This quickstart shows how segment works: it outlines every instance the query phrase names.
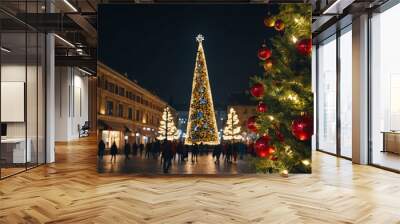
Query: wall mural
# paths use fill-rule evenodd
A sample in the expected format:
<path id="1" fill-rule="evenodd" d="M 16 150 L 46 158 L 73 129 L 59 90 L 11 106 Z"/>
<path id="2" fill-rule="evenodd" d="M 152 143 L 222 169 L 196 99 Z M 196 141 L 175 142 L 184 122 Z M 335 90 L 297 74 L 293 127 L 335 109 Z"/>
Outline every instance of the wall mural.
<path id="1" fill-rule="evenodd" d="M 311 5 L 303 4 L 215 5 L 100 5 L 99 10 L 98 118 L 98 172 L 103 173 L 183 174 L 217 174 L 276 173 L 286 177 L 291 173 L 311 173 L 311 138 L 313 134 L 313 95 L 311 89 Z"/>

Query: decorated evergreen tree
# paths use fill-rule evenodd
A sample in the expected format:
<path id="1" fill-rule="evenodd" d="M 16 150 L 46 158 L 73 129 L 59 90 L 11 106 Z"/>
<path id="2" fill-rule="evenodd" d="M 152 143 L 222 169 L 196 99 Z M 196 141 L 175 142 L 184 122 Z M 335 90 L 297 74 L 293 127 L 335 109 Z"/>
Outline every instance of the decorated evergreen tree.
<path id="1" fill-rule="evenodd" d="M 241 134 L 240 136 L 241 128 L 239 124 L 239 119 L 234 108 L 230 108 L 230 110 L 228 114 L 226 125 L 223 131 L 223 139 L 226 140 L 241 140 L 242 138 Z"/>
<path id="2" fill-rule="evenodd" d="M 160 140 L 170 140 L 168 141 L 176 140 L 179 138 L 179 134 L 175 125 L 174 122 L 173 116 L 169 108 L 170 107 L 166 107 L 163 112 L 162 119 L 160 122 L 160 126 L 159 126 L 157 139 Z"/>
<path id="3" fill-rule="evenodd" d="M 261 172 L 279 172 L 286 176 L 289 172 L 298 173 L 311 173 L 311 139 L 313 132 L 313 96 L 311 86 L 311 6 L 306 4 L 282 4 L 279 9 L 279 13 L 275 15 L 268 15 L 264 21 L 266 29 L 274 29 L 276 33 L 271 39 L 262 44 L 258 52 L 259 63 L 263 71 L 263 76 L 252 77 L 250 93 L 259 103 L 257 116 L 247 120 L 249 129 L 257 133 L 259 137 L 255 144 L 256 151 L 259 156 L 253 161 L 257 170 Z"/>
<path id="4" fill-rule="evenodd" d="M 189 145 L 202 143 L 212 145 L 219 144 L 218 132 L 213 103 L 210 84 L 209 83 L 208 73 L 202 41 L 205 39 L 200 33 L 196 38 L 198 45 L 192 88 L 192 92 L 190 104 L 188 122 L 185 143 Z"/>

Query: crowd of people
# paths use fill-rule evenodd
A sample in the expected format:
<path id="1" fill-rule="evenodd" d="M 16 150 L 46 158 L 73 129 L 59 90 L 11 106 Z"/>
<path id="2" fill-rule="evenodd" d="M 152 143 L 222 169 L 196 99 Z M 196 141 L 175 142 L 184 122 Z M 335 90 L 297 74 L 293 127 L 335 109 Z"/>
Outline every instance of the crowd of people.
<path id="1" fill-rule="evenodd" d="M 218 145 L 205 145 L 201 144 L 187 145 L 180 141 L 157 141 L 137 144 L 135 143 L 131 144 L 126 142 L 121 152 L 118 148 L 116 142 L 113 142 L 110 149 L 111 161 L 115 161 L 118 154 L 124 154 L 126 160 L 129 160 L 131 156 L 137 156 L 149 159 L 156 159 L 160 158 L 163 167 L 163 171 L 167 173 L 171 166 L 173 160 L 177 160 L 179 163 L 189 161 L 196 163 L 200 154 L 201 155 L 212 153 L 215 163 L 220 163 L 220 160 L 225 160 L 226 163 L 231 163 L 235 162 L 239 159 L 243 159 L 246 154 L 256 156 L 256 152 L 252 143 L 248 144 L 241 142 L 223 142 Z M 105 153 L 106 148 L 103 140 L 100 140 L 98 147 L 98 155 L 101 160 Z"/>

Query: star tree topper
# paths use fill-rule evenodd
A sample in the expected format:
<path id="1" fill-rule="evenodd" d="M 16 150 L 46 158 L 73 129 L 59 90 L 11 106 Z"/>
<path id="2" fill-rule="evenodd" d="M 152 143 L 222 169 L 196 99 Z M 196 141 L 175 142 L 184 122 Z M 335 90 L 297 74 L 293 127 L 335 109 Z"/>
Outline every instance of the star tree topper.
<path id="1" fill-rule="evenodd" d="M 200 42 L 204 41 L 204 36 L 202 34 L 198 34 L 196 38 L 197 42 L 202 43 Z"/>

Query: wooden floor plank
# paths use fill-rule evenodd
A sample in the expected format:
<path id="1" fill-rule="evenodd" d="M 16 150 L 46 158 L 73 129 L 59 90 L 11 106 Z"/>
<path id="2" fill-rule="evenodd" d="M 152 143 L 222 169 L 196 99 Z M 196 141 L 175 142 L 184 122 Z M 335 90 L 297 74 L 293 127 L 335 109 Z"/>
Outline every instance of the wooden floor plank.
<path id="1" fill-rule="evenodd" d="M 0 181 L 0 223 L 211 223 L 386 223 L 400 223 L 400 175 L 368 166 L 353 165 L 350 161 L 340 159 L 318 152 L 313 153 L 313 175 L 292 175 L 288 178 L 283 178 L 278 175 L 247 175 L 235 177 L 213 177 L 195 176 L 185 177 L 169 176 L 147 177 L 135 175 L 98 174 L 96 170 L 96 145 L 94 139 L 87 138 L 80 141 L 63 144 L 57 144 L 56 153 L 57 162 Z"/>

